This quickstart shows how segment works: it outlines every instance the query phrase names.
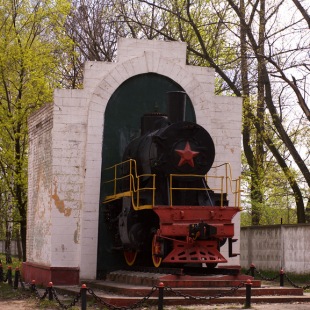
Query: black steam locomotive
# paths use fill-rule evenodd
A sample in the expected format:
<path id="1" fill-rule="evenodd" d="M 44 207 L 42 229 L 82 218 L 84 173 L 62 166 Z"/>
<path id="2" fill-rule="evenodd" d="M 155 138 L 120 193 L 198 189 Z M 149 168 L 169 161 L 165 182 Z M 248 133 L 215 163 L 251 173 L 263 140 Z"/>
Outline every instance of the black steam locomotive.
<path id="1" fill-rule="evenodd" d="M 168 115 L 156 112 L 144 115 L 141 121 L 141 136 L 131 141 L 125 149 L 122 162 L 108 169 L 113 174 L 105 186 L 110 187 L 111 194 L 107 195 L 104 202 L 106 214 L 106 221 L 113 237 L 114 248 L 123 251 L 125 259 L 128 265 L 134 265 L 137 256 L 143 259 L 150 258 L 156 268 L 162 263 L 171 264 L 178 264 L 203 263 L 210 267 L 214 267 L 219 263 L 228 262 L 220 252 L 220 247 L 229 239 L 229 256 L 233 256 L 232 247 L 234 233 L 233 216 L 240 210 L 238 206 L 228 207 L 227 193 L 222 191 L 216 192 L 207 185 L 207 174 L 213 164 L 215 156 L 215 149 L 213 141 L 209 133 L 201 126 L 192 122 L 184 121 L 186 97 L 185 92 L 169 92 L 168 97 Z"/>

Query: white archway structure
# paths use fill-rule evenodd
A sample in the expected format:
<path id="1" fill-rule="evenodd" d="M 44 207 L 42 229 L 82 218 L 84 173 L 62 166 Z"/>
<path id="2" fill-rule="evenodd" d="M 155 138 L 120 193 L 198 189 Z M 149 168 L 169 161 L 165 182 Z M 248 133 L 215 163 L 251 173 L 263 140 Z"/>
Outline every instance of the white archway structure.
<path id="1" fill-rule="evenodd" d="M 27 254 L 28 259 L 24 266 L 25 280 L 32 280 L 34 276 L 41 277 L 39 282 L 69 283 L 84 279 L 92 279 L 96 278 L 100 183 L 101 179 L 102 148 L 105 109 L 111 96 L 122 83 L 133 76 L 146 73 L 154 73 L 168 77 L 180 85 L 190 97 L 195 110 L 197 122 L 208 130 L 215 142 L 216 152 L 215 163 L 230 162 L 233 168 L 233 175 L 239 176 L 241 167 L 240 151 L 241 119 L 241 102 L 239 98 L 214 96 L 214 79 L 215 73 L 213 69 L 186 65 L 186 44 L 179 42 L 152 41 L 131 39 L 120 39 L 118 43 L 118 58 L 116 63 L 88 62 L 84 65 L 84 90 L 55 90 L 54 104 L 46 106 L 29 118 L 30 138 L 29 175 L 29 192 Z M 239 266 L 239 257 L 232 259 L 231 264 Z M 237 216 L 236 221 L 237 239 L 239 235 L 239 219 Z"/>

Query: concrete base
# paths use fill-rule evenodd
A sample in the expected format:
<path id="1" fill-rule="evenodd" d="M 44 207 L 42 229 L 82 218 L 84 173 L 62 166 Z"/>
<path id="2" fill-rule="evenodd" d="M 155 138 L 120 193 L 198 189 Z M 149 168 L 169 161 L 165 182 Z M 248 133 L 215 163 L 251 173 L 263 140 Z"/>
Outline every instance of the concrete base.
<path id="1" fill-rule="evenodd" d="M 177 288 L 198 288 L 202 287 L 207 288 L 232 287 L 237 286 L 246 282 L 249 278 L 252 283 L 252 287 L 261 287 L 261 280 L 254 280 L 251 276 L 239 274 L 233 275 L 224 275 L 220 274 L 208 275 L 180 275 L 164 274 L 145 272 L 137 272 L 125 270 L 117 270 L 119 271 L 114 271 L 108 274 L 106 280 L 115 283 L 122 284 L 126 284 L 134 286 L 144 285 L 145 286 L 157 286 L 161 282 L 166 286 Z"/>
<path id="2" fill-rule="evenodd" d="M 53 267 L 41 265 L 29 262 L 24 262 L 22 269 L 22 274 L 24 281 L 30 283 L 31 283 L 34 279 L 37 285 L 42 285 L 47 286 L 50 281 L 55 285 L 79 285 L 79 267 Z"/>
<path id="3" fill-rule="evenodd" d="M 253 279 L 252 277 L 244 275 L 230 276 L 226 275 L 206 276 L 179 276 L 150 273 L 121 271 L 111 272 L 105 281 L 80 281 L 94 292 L 88 298 L 94 298 L 94 296 L 113 307 L 132 307 L 143 300 L 144 305 L 158 305 L 159 301 L 158 293 L 158 289 L 154 291 L 155 287 L 159 287 L 159 282 L 163 282 L 165 288 L 167 288 L 164 293 L 164 305 L 178 306 L 182 305 L 207 304 L 245 304 L 246 300 L 246 287 L 241 285 L 248 279 L 252 280 L 251 299 L 252 303 L 291 303 L 295 302 L 299 303 L 303 302 L 310 303 L 310 294 L 303 294 L 303 289 L 297 288 L 267 286 L 261 287 L 261 281 Z M 58 286 L 56 291 L 64 294 L 76 296 L 80 291 L 80 287 L 64 287 Z M 151 297 L 145 299 L 146 295 Z"/>

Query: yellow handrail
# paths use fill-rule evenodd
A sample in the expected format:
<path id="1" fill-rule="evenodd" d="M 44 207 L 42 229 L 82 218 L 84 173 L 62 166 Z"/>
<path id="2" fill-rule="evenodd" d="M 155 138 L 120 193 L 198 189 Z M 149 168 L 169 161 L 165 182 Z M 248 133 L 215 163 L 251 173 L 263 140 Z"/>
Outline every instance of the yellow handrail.
<path id="1" fill-rule="evenodd" d="M 220 191 L 222 194 L 223 185 L 222 185 L 224 177 L 215 177 L 221 179 L 221 184 L 219 188 L 194 187 L 189 188 L 179 187 L 174 187 L 172 186 L 174 177 L 181 178 L 179 177 L 190 178 L 205 179 L 207 184 L 207 175 L 187 174 L 170 174 L 170 180 L 169 178 L 170 187 L 169 185 L 170 201 L 170 206 L 173 206 L 173 191 L 177 191 L 181 190 L 185 191 L 191 191 L 195 190 L 202 191 Z M 221 206 L 223 203 L 223 195 L 221 195 Z"/>
<path id="2" fill-rule="evenodd" d="M 137 165 L 135 160 L 131 159 L 120 163 L 106 169 L 106 171 L 113 170 L 113 178 L 103 183 L 107 184 L 113 183 L 113 194 L 105 196 L 104 203 L 105 203 L 119 199 L 123 197 L 130 197 L 131 199 L 134 210 L 150 209 L 154 207 L 155 203 L 155 194 L 156 186 L 155 188 L 156 174 L 149 174 L 137 175 Z M 240 185 L 240 178 L 236 179 L 231 179 L 232 172 L 230 164 L 226 163 L 221 165 L 210 168 L 213 169 L 217 169 L 221 167 L 225 167 L 225 175 L 221 176 L 206 174 L 208 175 L 184 174 L 169 174 L 169 180 L 170 206 L 173 206 L 173 192 L 176 191 L 194 191 L 192 190 L 212 191 L 220 193 L 220 206 L 224 206 L 224 194 L 228 194 L 229 192 L 234 195 L 234 206 L 240 207 L 240 198 L 241 194 Z M 205 186 L 192 188 L 180 187 L 172 187 L 174 177 L 194 178 L 205 179 L 209 187 L 212 182 L 209 181 L 213 179 L 213 183 L 219 183 L 219 185 L 208 188 L 204 187 Z M 141 191 L 151 191 L 151 204 L 143 204 L 141 200 Z M 151 180 L 149 187 L 143 187 L 141 184 L 141 178 L 150 178 Z M 124 169 L 128 170 L 128 173 L 119 175 L 119 169 L 124 170 Z M 127 182 L 125 188 L 117 185 L 122 182 Z M 122 188 L 122 191 L 118 191 L 118 188 Z M 129 167 L 125 168 L 128 163 Z"/>
<path id="3" fill-rule="evenodd" d="M 114 177 L 110 180 L 103 182 L 106 184 L 113 183 L 113 194 L 105 196 L 104 203 L 105 203 L 119 199 L 123 197 L 131 197 L 133 208 L 136 210 L 146 209 L 150 209 L 154 206 L 155 200 L 155 174 L 149 174 L 137 175 L 136 160 L 130 159 L 112 166 L 105 169 L 106 171 L 113 170 Z M 152 200 L 151 205 L 140 205 L 140 192 L 147 190 L 152 191 Z M 146 177 L 151 177 L 151 187 L 140 187 L 140 179 Z M 123 190 L 122 192 L 118 192 L 119 185 L 118 187 L 119 182 L 124 182 L 127 178 L 128 180 L 126 184 L 129 190 Z M 126 169 L 126 164 L 130 165 L 129 166 L 128 173 L 124 175 L 118 176 L 118 169 Z"/>
<path id="4" fill-rule="evenodd" d="M 231 192 L 230 193 L 234 195 L 234 205 L 240 207 L 241 203 L 241 191 L 242 193 L 241 186 L 241 177 L 236 178 L 238 179 L 233 179 L 232 176 L 232 171 L 230 163 L 224 163 L 217 166 L 212 166 L 209 172 L 210 174 L 211 169 L 216 169 L 224 166 L 225 168 L 225 192 L 227 193 Z M 214 177 L 216 176 L 211 176 Z"/>

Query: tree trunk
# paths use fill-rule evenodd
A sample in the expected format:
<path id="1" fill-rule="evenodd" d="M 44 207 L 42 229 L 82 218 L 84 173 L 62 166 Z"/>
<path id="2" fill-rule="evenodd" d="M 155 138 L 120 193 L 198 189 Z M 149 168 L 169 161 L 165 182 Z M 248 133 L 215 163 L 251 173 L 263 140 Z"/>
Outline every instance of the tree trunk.
<path id="1" fill-rule="evenodd" d="M 25 262 L 27 258 L 26 255 L 26 242 L 27 222 L 25 217 L 20 223 L 21 228 L 20 229 L 21 240 L 22 248 L 22 258 L 24 262 Z"/>
<path id="2" fill-rule="evenodd" d="M 6 221 L 6 233 L 5 248 L 6 262 L 7 264 L 11 264 L 12 263 L 11 248 L 12 229 L 12 222 L 10 221 Z"/>
<path id="3" fill-rule="evenodd" d="M 21 242 L 20 233 L 18 230 L 16 233 L 16 237 L 17 247 L 18 257 L 19 261 L 22 261 L 23 255 Z"/>

